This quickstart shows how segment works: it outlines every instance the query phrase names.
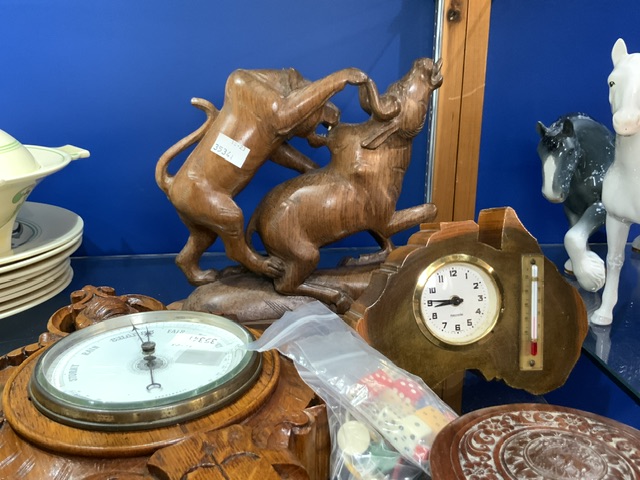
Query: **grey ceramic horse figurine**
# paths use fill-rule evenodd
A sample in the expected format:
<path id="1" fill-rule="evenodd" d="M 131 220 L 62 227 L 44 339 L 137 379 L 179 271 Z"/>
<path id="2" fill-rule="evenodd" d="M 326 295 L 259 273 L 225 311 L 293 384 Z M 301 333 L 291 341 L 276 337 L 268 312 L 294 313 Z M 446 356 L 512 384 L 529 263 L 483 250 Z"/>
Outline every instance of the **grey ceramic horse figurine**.
<path id="1" fill-rule="evenodd" d="M 562 116 L 548 128 L 538 121 L 536 129 L 541 138 L 537 150 L 541 160 L 543 173 L 542 194 L 550 202 L 563 204 L 570 227 L 564 238 L 564 245 L 570 259 L 565 263 L 566 273 L 573 273 L 582 287 L 589 291 L 594 291 L 601 287 L 604 281 L 603 262 L 588 246 L 589 237 L 605 224 L 606 212 L 601 200 L 603 178 L 614 158 L 614 135 L 610 130 L 587 115 L 577 113 Z"/>

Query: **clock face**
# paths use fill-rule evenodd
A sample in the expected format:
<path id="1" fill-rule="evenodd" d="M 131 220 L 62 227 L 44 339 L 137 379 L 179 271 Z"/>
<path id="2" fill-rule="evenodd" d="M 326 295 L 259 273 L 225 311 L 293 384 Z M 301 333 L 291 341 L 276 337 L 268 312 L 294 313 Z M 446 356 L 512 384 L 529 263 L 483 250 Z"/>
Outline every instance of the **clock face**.
<path id="1" fill-rule="evenodd" d="M 60 340 L 43 353 L 36 366 L 30 384 L 30 393 L 37 408 L 53 419 L 76 426 L 104 429 L 143 429 L 171 423 L 203 414 L 231 401 L 253 382 L 260 370 L 260 355 L 245 348 L 254 336 L 240 325 L 218 316 L 196 312 L 156 311 L 117 317 L 76 332 Z"/>
<path id="2" fill-rule="evenodd" d="M 435 343 L 456 346 L 467 345 L 478 341 L 490 332 L 496 324 L 501 308 L 501 293 L 490 266 L 480 259 L 465 254 L 454 254 L 442 258 L 434 262 L 425 269 L 419 277 L 414 296 L 414 312 L 417 323 L 424 335 Z"/>

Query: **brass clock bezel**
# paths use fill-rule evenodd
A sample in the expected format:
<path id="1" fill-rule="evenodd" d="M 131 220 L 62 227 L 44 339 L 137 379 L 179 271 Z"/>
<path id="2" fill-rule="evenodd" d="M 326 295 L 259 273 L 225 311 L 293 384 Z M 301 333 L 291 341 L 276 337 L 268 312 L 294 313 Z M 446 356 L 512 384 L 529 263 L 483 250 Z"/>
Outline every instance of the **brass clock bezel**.
<path id="1" fill-rule="evenodd" d="M 56 422 L 78 428 L 101 431 L 122 431 L 147 430 L 186 421 L 212 412 L 230 403 L 252 386 L 260 375 L 262 366 L 262 356 L 257 352 L 249 352 L 243 362 L 234 368 L 232 378 L 213 388 L 203 389 L 190 397 L 162 405 L 141 408 L 109 409 L 92 408 L 76 401 L 65 393 L 56 392 L 56 388 L 49 384 L 39 372 L 49 355 L 63 352 L 66 345 L 73 345 L 129 324 L 132 318 L 158 322 L 178 320 L 195 323 L 209 322 L 213 326 L 225 326 L 246 336 L 248 341 L 255 340 L 255 335 L 241 325 L 219 316 L 201 312 L 188 312 L 165 310 L 138 313 L 116 317 L 76 332 L 60 340 L 45 350 L 38 360 L 28 385 L 28 391 L 32 402 L 39 411 Z"/>
<path id="2" fill-rule="evenodd" d="M 472 255 L 463 253 L 454 253 L 439 258 L 424 268 L 418 277 L 414 291 L 412 303 L 412 308 L 415 321 L 422 334 L 429 340 L 436 345 L 443 348 L 456 349 L 461 349 L 476 344 L 486 338 L 495 328 L 500 318 L 504 308 L 503 301 L 504 296 L 502 285 L 496 272 L 492 266 L 482 259 Z M 441 338 L 429 328 L 428 324 L 423 318 L 421 306 L 421 301 L 424 289 L 429 278 L 438 270 L 450 263 L 467 263 L 482 270 L 492 284 L 498 298 L 493 301 L 495 308 L 490 322 L 481 336 L 468 341 L 448 341 Z"/>

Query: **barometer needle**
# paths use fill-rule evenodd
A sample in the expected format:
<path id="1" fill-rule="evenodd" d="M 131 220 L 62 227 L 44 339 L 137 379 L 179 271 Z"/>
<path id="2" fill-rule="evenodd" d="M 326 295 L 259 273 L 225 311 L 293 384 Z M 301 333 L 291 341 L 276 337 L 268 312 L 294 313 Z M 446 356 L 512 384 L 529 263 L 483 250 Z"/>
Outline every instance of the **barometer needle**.
<path id="1" fill-rule="evenodd" d="M 163 386 L 161 384 L 155 381 L 153 373 L 154 363 L 156 358 L 153 354 L 155 350 L 156 343 L 150 340 L 151 334 L 147 326 L 145 334 L 147 338 L 146 342 L 142 337 L 139 331 L 136 326 L 132 324 L 133 329 L 141 342 L 142 353 L 144 354 L 145 363 L 149 370 L 150 378 L 151 382 L 146 386 L 147 390 L 151 390 L 155 388 L 160 388 Z"/>
<path id="2" fill-rule="evenodd" d="M 140 334 L 136 326 L 132 324 L 133 329 L 137 335 L 141 342 L 142 353 L 153 353 L 155 350 L 155 346 L 156 346 L 155 342 L 150 341 L 151 332 L 147 328 L 146 332 L 147 340 L 145 341 Z"/>

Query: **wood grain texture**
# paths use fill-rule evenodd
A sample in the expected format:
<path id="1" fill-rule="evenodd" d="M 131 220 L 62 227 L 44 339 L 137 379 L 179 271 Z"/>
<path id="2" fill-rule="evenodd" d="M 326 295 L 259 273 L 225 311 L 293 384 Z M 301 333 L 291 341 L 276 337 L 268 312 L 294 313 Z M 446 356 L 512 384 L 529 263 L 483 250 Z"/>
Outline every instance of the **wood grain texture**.
<path id="1" fill-rule="evenodd" d="M 503 480 L 516 478 L 560 480 L 570 480 L 578 478 L 590 478 L 602 480 L 634 480 L 640 477 L 640 432 L 628 426 L 591 413 L 564 407 L 542 404 L 513 404 L 482 409 L 467 414 L 458 418 L 441 430 L 434 442 L 430 461 L 433 479 L 444 480 L 486 479 Z"/>
<path id="2" fill-rule="evenodd" d="M 279 358 L 272 352 L 265 352 L 263 359 L 263 367 L 260 376 L 254 385 L 233 403 L 208 415 L 176 425 L 144 431 L 110 432 L 89 431 L 57 423 L 39 412 L 28 398 L 28 383 L 40 353 L 31 357 L 18 368 L 8 383 L 8 387 L 3 394 L 3 409 L 6 419 L 17 433 L 36 445 L 66 455 L 75 455 L 109 457 L 121 457 L 145 455 L 179 440 L 190 434 L 221 428 L 243 420 L 263 406 L 277 385 L 279 373 Z"/>
<path id="3" fill-rule="evenodd" d="M 453 221 L 473 219 L 475 215 L 475 208 L 483 110 L 491 4 L 491 0 L 470 0 L 468 4 L 464 61 L 464 74 L 462 86 L 460 124 L 456 170 L 456 176 Z"/>
<path id="4" fill-rule="evenodd" d="M 260 167 L 269 159 L 300 172 L 313 170 L 318 166 L 285 142 L 293 136 L 305 137 L 312 143 L 317 140 L 316 127 L 320 124 L 335 126 L 339 119 L 339 110 L 328 100 L 348 84 L 359 85 L 368 83 L 368 76 L 356 68 L 347 68 L 333 73 L 315 82 L 310 82 L 294 69 L 236 70 L 227 78 L 223 107 L 219 110 L 205 99 L 193 99 L 192 103 L 206 113 L 206 120 L 200 128 L 172 146 L 161 156 L 156 166 L 156 182 L 171 202 L 189 231 L 189 239 L 175 260 L 191 284 L 201 285 L 215 281 L 220 274 L 214 269 L 202 270 L 199 264 L 202 254 L 220 237 L 224 245 L 227 256 L 255 273 L 272 277 L 279 275 L 279 265 L 272 259 L 260 255 L 248 245 L 244 233 L 244 214 L 233 198 L 245 188 Z M 169 163 L 190 146 L 198 143 L 174 175 L 167 170 Z M 233 158 L 239 149 L 243 155 Z"/>
<path id="5" fill-rule="evenodd" d="M 343 290 L 330 288 L 307 280 L 316 269 L 320 261 L 320 248 L 360 232 L 370 232 L 381 247 L 381 252 L 376 256 L 365 258 L 369 262 L 385 258 L 393 248 L 390 236 L 435 218 L 436 207 L 431 204 L 423 204 L 396 211 L 405 173 L 411 160 L 412 141 L 425 125 L 431 93 L 441 85 L 440 64 L 428 58 L 416 59 L 407 73 L 380 95 L 372 80 L 360 87 L 360 102 L 363 109 L 371 115 L 367 121 L 356 124 L 339 123 L 317 144 L 326 146 L 331 154 L 330 162 L 325 167 L 302 174 L 278 185 L 265 196 L 254 212 L 247 228 L 247 234 L 258 233 L 270 257 L 277 258 L 282 264 L 282 272 L 273 278 L 275 290 L 283 295 L 304 295 L 313 297 L 335 308 L 338 313 L 346 311 L 353 300 Z M 378 104 L 393 106 L 381 109 Z"/>
<path id="6" fill-rule="evenodd" d="M 369 343 L 399 366 L 421 377 L 432 389 L 454 373 L 470 369 L 477 369 L 488 379 L 501 378 L 510 386 L 524 389 L 535 394 L 545 393 L 562 385 L 579 357 L 588 326 L 585 307 L 576 289 L 566 282 L 549 259 L 544 259 L 545 284 L 544 323 L 546 340 L 544 350 L 545 368 L 538 371 L 520 370 L 519 357 L 521 290 L 521 255 L 531 253 L 541 253 L 540 247 L 521 224 L 511 208 L 487 210 L 481 214 L 478 226 L 470 221 L 426 225 L 410 239 L 408 245 L 397 249 L 390 254 L 387 261 L 373 277 L 370 286 L 362 297 L 355 302 L 345 317 Z M 477 342 L 461 347 L 439 346 L 427 339 L 420 331 L 413 309 L 413 295 L 418 278 L 424 269 L 434 261 L 452 253 L 463 253 L 482 259 L 494 268 L 502 295 L 502 313 L 492 332 Z"/>
<path id="7" fill-rule="evenodd" d="M 465 220 L 474 218 L 479 148 L 480 142 L 490 11 L 490 0 L 447 0 L 444 7 L 443 44 L 442 58 L 444 81 L 439 93 L 436 129 L 432 200 L 438 207 L 437 221 Z"/>
<path id="8" fill-rule="evenodd" d="M 290 360 L 281 358 L 279 381 L 272 394 L 263 406 L 243 421 L 227 427 L 210 429 L 196 427 L 189 422 L 175 427 L 183 433 L 172 440 L 147 450 L 147 454 L 134 456 L 118 455 L 119 446 L 132 444 L 131 431 L 111 436 L 110 444 L 103 449 L 104 456 L 99 454 L 97 445 L 93 455 L 78 455 L 57 451 L 58 445 L 44 441 L 41 447 L 18 435 L 4 416 L 4 411 L 0 409 L 0 479 L 46 480 L 113 479 L 124 480 L 141 479 L 152 480 L 163 479 L 206 478 L 245 479 L 264 471 L 265 478 L 294 478 L 320 480 L 328 478 L 330 444 L 325 405 L 313 405 L 316 399 L 315 394 L 302 382 Z M 97 439 L 96 432 L 86 431 L 69 432 L 53 426 L 55 434 L 68 434 L 67 440 L 89 443 Z M 41 419 L 32 426 L 42 429 L 36 433 L 46 436 L 51 425 Z M 28 410 L 20 410 L 19 415 L 35 414 Z M 201 425 L 212 422 L 205 420 Z"/>
<path id="9" fill-rule="evenodd" d="M 237 425 L 228 428 L 196 434 L 174 445 L 156 452 L 149 460 L 148 467 L 150 472 L 158 478 L 173 478 L 178 479 L 187 478 L 191 480 L 200 479 L 204 480 L 217 479 L 223 480 L 234 479 L 279 480 L 282 475 L 302 480 L 309 477 L 304 467 L 291 451 L 284 449 L 259 448 L 253 441 L 251 428 Z"/>
<path id="10" fill-rule="evenodd" d="M 301 380 L 292 362 L 273 351 L 263 354 L 263 368 L 257 383 L 232 404 L 196 419 L 171 426 L 147 431 L 98 432 L 67 427 L 50 420 L 35 409 L 28 398 L 27 385 L 33 368 L 44 348 L 79 328 L 110 317 L 128 313 L 131 306 L 136 311 L 165 309 L 164 305 L 148 297 L 133 295 L 116 296 L 112 288 L 88 286 L 72 294 L 72 304 L 57 311 L 48 322 L 49 331 L 42 334 L 38 343 L 20 348 L 0 358 L 0 390 L 2 394 L 2 408 L 0 412 L 0 479 L 49 480 L 105 480 L 212 478 L 243 479 L 259 475 L 271 478 L 294 478 L 322 480 L 328 477 L 329 456 L 331 450 L 325 406 L 320 403 L 312 390 Z"/>

